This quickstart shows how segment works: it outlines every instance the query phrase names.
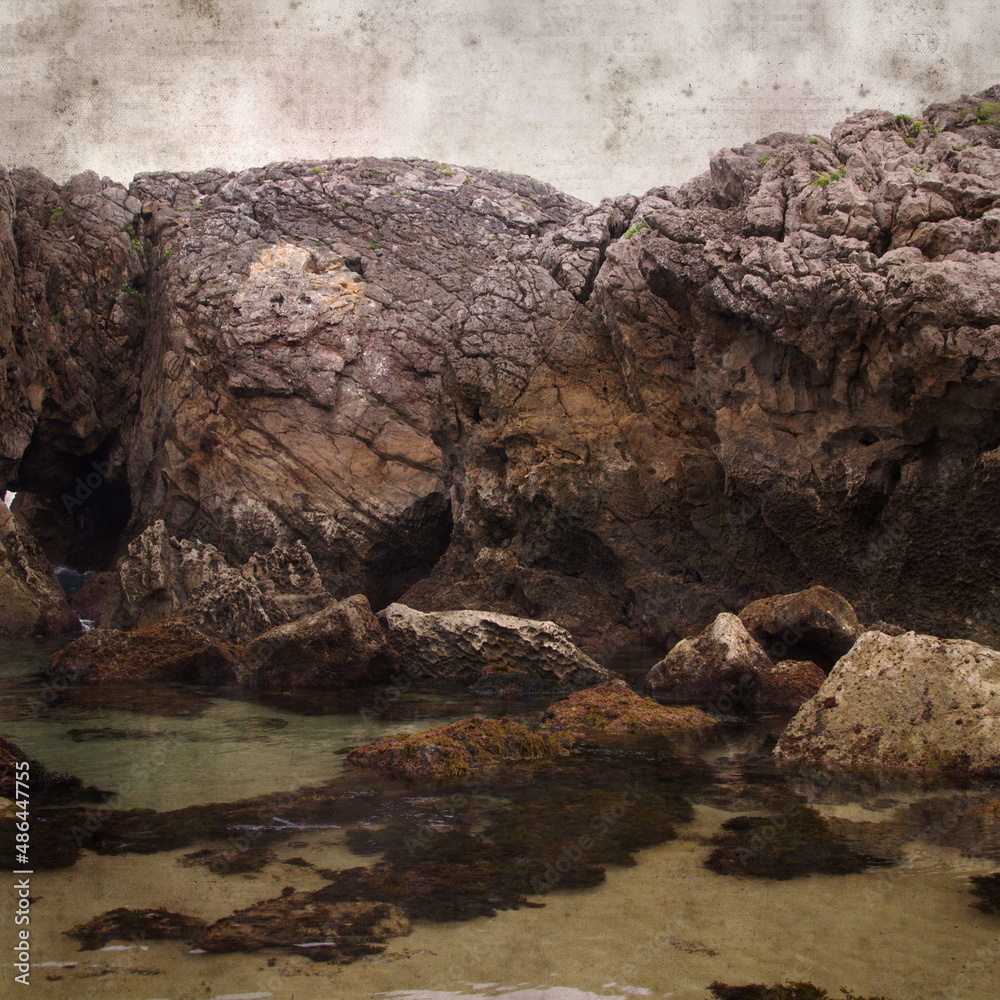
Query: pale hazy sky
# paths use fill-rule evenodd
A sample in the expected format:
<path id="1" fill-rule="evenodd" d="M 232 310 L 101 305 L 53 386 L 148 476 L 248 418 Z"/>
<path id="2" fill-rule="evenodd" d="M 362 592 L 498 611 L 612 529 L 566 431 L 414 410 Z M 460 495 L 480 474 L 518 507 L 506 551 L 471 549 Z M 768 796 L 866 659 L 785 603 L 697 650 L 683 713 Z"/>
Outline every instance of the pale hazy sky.
<path id="1" fill-rule="evenodd" d="M 528 173 L 588 200 L 685 180 L 706 168 L 710 153 L 781 129 L 828 134 L 834 122 L 869 106 L 915 114 L 931 101 L 949 99 L 1000 82 L 995 5 L 982 0 L 541 0 L 0 0 L 0 163 L 33 166 L 61 180 L 86 167 L 124 181 L 140 170 L 253 166 L 275 160 L 372 154 L 413 156 Z"/>

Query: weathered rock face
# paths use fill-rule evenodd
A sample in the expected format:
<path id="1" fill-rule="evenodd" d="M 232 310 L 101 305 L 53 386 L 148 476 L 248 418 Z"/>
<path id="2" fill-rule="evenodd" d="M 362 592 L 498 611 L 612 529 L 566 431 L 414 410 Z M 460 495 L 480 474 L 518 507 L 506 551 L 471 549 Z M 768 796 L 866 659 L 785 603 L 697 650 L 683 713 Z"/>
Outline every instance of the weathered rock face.
<path id="1" fill-rule="evenodd" d="M 551 622 L 523 619 L 506 615 L 468 610 L 449 612 L 423 613 L 399 604 L 393 604 L 379 614 L 391 645 L 408 671 L 418 670 L 422 676 L 477 679 L 485 666 L 498 662 L 535 676 L 549 678 L 577 688 L 612 681 L 616 675 L 600 666 L 574 646 L 567 632 Z"/>
<path id="2" fill-rule="evenodd" d="M 783 734 L 774 753 L 780 759 L 798 759 L 850 766 L 892 767 L 929 770 L 954 769 L 965 772 L 1000 773 L 1000 653 L 977 644 L 911 633 L 895 636 L 867 631 L 837 664 L 815 697 L 803 706 Z"/>
<path id="3" fill-rule="evenodd" d="M 789 660 L 781 661 L 759 676 L 758 685 L 754 694 L 754 707 L 759 710 L 796 711 L 819 691 L 826 679 L 826 674 L 817 664 L 807 660 Z"/>
<path id="4" fill-rule="evenodd" d="M 774 661 L 788 659 L 811 660 L 829 670 L 838 659 L 850 649 L 862 631 L 853 607 L 841 596 L 823 587 L 814 587 L 801 592 L 761 599 L 750 604 L 741 611 L 739 616 L 747 630 Z"/>
<path id="5" fill-rule="evenodd" d="M 678 642 L 666 656 L 651 668 L 644 685 L 645 691 L 661 699 L 680 704 L 704 706 L 716 711 L 729 712 L 735 705 L 752 706 L 761 677 L 772 669 L 772 662 L 734 614 L 722 613 L 700 636 Z"/>
<path id="6" fill-rule="evenodd" d="M 340 602 L 334 602 L 321 611 L 269 630 L 250 643 L 241 653 L 238 681 L 241 685 L 281 689 L 300 688 L 331 689 L 378 683 L 389 679 L 399 662 L 399 657 L 390 647 L 378 621 L 364 595 L 358 595 Z"/>
<path id="7" fill-rule="evenodd" d="M 1000 637 L 998 506 L 1000 466 L 1000 124 L 997 89 L 926 111 L 922 126 L 880 111 L 861 114 L 836 127 L 830 139 L 780 133 L 713 158 L 710 172 L 683 186 L 586 206 L 531 180 L 416 161 L 366 160 L 137 177 L 128 189 L 86 174 L 61 187 L 28 170 L 0 176 L 0 263 L 0 322 L 0 483 L 44 495 L 62 518 L 67 550 L 94 569 L 160 518 L 170 537 L 215 548 L 231 567 L 301 541 L 332 598 L 363 592 L 377 609 L 396 599 L 428 611 L 473 607 L 558 621 L 581 643 L 626 637 L 673 641 L 762 595 L 791 592 L 821 581 L 872 616 L 946 635 Z"/>
<path id="8" fill-rule="evenodd" d="M 26 527 L 0 502 L 0 636 L 57 636 L 74 635 L 82 631 L 79 621 L 70 608 L 46 558 Z"/>

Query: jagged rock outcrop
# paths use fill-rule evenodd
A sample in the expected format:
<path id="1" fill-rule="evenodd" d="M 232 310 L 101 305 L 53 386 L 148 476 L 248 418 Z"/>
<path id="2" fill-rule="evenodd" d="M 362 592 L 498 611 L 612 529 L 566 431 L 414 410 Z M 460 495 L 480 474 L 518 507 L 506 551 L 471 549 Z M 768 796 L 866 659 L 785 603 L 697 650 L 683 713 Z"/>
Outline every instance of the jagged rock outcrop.
<path id="1" fill-rule="evenodd" d="M 575 688 L 611 682 L 618 676 L 603 668 L 573 645 L 568 632 L 551 622 L 525 619 L 506 615 L 468 610 L 427 614 L 396 603 L 379 613 L 390 645 L 400 657 L 404 669 L 419 676 L 446 677 L 475 680 L 486 666 L 499 663 L 535 677 L 546 678 Z"/>
<path id="2" fill-rule="evenodd" d="M 118 563 L 123 599 L 113 619 L 124 628 L 141 627 L 181 613 L 200 629 L 222 639 L 244 643 L 269 630 L 322 608 L 330 600 L 310 555 L 301 541 L 290 544 L 278 543 L 266 552 L 255 554 L 242 566 L 231 566 L 214 545 L 168 536 L 164 521 L 156 521 L 129 545 L 128 555 Z"/>
<path id="3" fill-rule="evenodd" d="M 826 137 L 778 133 L 713 157 L 709 172 L 686 185 L 586 206 L 529 179 L 420 161 L 366 159 L 137 177 L 127 189 L 88 173 L 60 187 L 30 170 L 0 175 L 0 484 L 44 495 L 78 565 L 106 569 L 144 529 L 162 519 L 169 537 L 214 548 L 234 568 L 277 547 L 302 543 L 333 599 L 363 592 L 376 609 L 396 600 L 427 611 L 474 607 L 559 622 L 582 644 L 635 638 L 674 642 L 756 598 L 822 584 L 844 595 L 862 614 L 945 635 L 1000 638 L 997 584 L 1000 453 L 1000 87 L 928 110 L 919 122 L 879 111 L 854 115 Z"/>
<path id="4" fill-rule="evenodd" d="M 241 651 L 238 681 L 241 685 L 282 690 L 297 688 L 331 689 L 373 684 L 389 680 L 399 663 L 399 657 L 390 647 L 378 621 L 364 595 L 357 595 L 340 602 L 333 602 L 323 610 L 269 630 L 252 641 Z"/>
<path id="5" fill-rule="evenodd" d="M 69 606 L 49 563 L 26 527 L 7 507 L 0 503 L 0 636 L 65 636 L 78 634 L 81 630 L 80 622 Z"/>
<path id="6" fill-rule="evenodd" d="M 1000 775 L 1000 653 L 978 644 L 913 633 L 893 636 L 867 631 L 836 665 L 817 694 L 803 706 L 782 735 L 775 749 L 776 758 L 859 767 L 898 768 L 937 771 L 944 770 Z"/>

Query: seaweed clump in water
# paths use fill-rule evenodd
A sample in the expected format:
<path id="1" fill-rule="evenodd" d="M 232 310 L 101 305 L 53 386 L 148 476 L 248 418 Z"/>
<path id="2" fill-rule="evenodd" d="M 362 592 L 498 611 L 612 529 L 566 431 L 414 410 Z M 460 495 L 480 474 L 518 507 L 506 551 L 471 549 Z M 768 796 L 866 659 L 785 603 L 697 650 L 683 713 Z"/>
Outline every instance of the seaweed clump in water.
<path id="1" fill-rule="evenodd" d="M 208 926 L 205 920 L 168 911 L 164 909 L 134 910 L 122 907 L 100 914 L 84 924 L 77 925 L 64 933 L 80 941 L 80 950 L 97 950 L 113 940 L 130 941 L 152 939 L 187 939 Z"/>
<path id="2" fill-rule="evenodd" d="M 717 873 L 728 875 L 749 875 L 781 880 L 818 873 L 829 874 L 848 874 L 860 872 L 870 867 L 891 865 L 891 860 L 858 853 L 851 848 L 846 838 L 832 830 L 830 824 L 814 810 L 805 806 L 792 804 L 780 814 L 766 817 L 736 816 L 722 824 L 722 832 L 713 838 L 713 843 L 717 845 L 706 860 L 706 866 Z"/>
<path id="3" fill-rule="evenodd" d="M 972 905 L 983 913 L 1000 913 L 1000 871 L 987 875 L 969 877 L 974 887 L 971 891 L 973 895 L 979 897 L 980 902 Z"/>
<path id="4" fill-rule="evenodd" d="M 710 992 L 719 1000 L 834 1000 L 826 990 L 807 982 L 790 982 L 786 984 L 774 984 L 770 986 L 762 984 L 751 984 L 739 986 L 728 986 L 716 981 L 709 986 Z M 891 1000 L 884 996 L 875 996 L 863 997 L 855 994 L 850 989 L 840 988 L 841 1000 Z"/>
<path id="5" fill-rule="evenodd" d="M 403 777 L 441 779 L 460 778 L 468 774 L 473 767 L 511 761 L 551 758 L 563 752 L 573 741 L 571 737 L 559 734 L 536 732 L 506 717 L 498 720 L 476 717 L 413 734 L 400 733 L 377 742 L 356 748 L 347 755 L 346 761 L 357 766 L 378 768 Z"/>
<path id="6" fill-rule="evenodd" d="M 629 734 L 650 734 L 681 731 L 715 725 L 718 721 L 697 708 L 661 706 L 651 699 L 638 695 L 624 682 L 619 681 L 580 691 L 550 706 L 541 718 L 542 727 L 551 730 L 567 730 L 594 729 L 610 733 Z"/>
<path id="7" fill-rule="evenodd" d="M 263 948 L 291 948 L 315 961 L 346 963 L 363 956 L 383 952 L 387 939 L 410 934 L 410 922 L 396 906 L 377 902 L 325 902 L 312 893 L 297 893 L 288 887 L 280 896 L 257 902 L 215 922 L 196 935 L 190 942 L 197 948 L 210 952 L 254 951 Z"/>

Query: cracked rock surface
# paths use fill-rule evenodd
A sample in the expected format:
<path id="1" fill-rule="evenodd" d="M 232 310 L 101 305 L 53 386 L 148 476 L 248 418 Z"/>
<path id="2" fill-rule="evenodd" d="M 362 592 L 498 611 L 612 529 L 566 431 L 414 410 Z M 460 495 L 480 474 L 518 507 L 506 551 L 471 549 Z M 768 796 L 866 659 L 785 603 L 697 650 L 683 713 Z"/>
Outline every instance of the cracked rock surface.
<path id="1" fill-rule="evenodd" d="M 851 117 L 826 137 L 777 133 L 713 156 L 709 171 L 685 185 L 586 205 L 528 178 L 414 160 L 368 159 L 139 176 L 127 187 L 86 173 L 61 186 L 28 169 L 0 175 L 0 486 L 36 493 L 56 511 L 68 553 L 85 568 L 107 569 L 157 520 L 177 545 L 212 546 L 230 568 L 300 544 L 330 600 L 362 592 L 376 611 L 397 600 L 425 612 L 472 608 L 558 622 L 580 643 L 672 642 L 759 598 L 822 584 L 845 596 L 861 614 L 929 632 L 996 642 L 1000 636 L 998 493 L 1000 450 L 1000 87 L 981 94 L 929 108 L 919 122 L 875 110 Z"/>

